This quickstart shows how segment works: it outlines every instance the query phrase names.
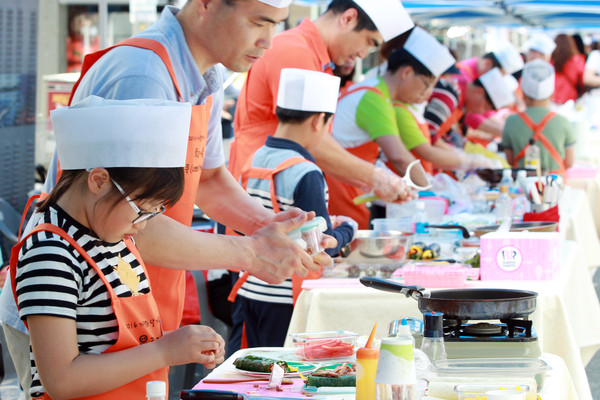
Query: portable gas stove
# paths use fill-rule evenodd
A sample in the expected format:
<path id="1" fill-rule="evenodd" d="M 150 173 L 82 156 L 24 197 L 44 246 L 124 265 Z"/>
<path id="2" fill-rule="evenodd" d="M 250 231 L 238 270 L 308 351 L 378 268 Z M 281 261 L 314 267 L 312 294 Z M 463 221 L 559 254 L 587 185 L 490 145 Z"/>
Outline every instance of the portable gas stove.
<path id="1" fill-rule="evenodd" d="M 538 358 L 541 354 L 539 342 L 531 321 L 527 319 L 507 319 L 483 321 L 466 322 L 458 320 L 444 319 L 444 339 L 446 351 L 448 358 L 484 358 L 517 357 Z"/>

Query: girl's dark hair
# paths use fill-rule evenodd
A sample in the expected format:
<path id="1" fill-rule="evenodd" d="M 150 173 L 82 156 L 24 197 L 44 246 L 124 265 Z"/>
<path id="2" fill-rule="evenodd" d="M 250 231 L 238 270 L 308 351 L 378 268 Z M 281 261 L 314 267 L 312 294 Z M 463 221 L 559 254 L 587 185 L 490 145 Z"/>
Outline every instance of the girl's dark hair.
<path id="1" fill-rule="evenodd" d="M 483 59 L 487 59 L 491 61 L 493 66 L 493 67 L 497 67 L 502 70 L 502 66 L 497 58 L 493 52 L 488 52 L 482 56 Z"/>
<path id="2" fill-rule="evenodd" d="M 581 54 L 586 55 L 585 49 L 585 45 L 582 36 L 579 34 L 577 33 L 572 35 L 574 41 L 576 45 L 577 51 Z"/>
<path id="3" fill-rule="evenodd" d="M 357 24 L 354 29 L 356 31 L 360 31 L 364 29 L 371 31 L 376 31 L 377 29 L 374 23 L 371 19 L 354 1 L 350 0 L 332 0 L 329 4 L 326 12 L 332 11 L 335 14 L 340 14 L 351 8 L 356 9 L 358 13 Z"/>
<path id="4" fill-rule="evenodd" d="M 278 119 L 280 123 L 299 124 L 303 123 L 311 117 L 317 114 L 319 114 L 322 112 L 315 112 L 294 110 L 283 108 L 277 106 L 276 110 L 276 114 Z M 332 117 L 332 113 L 324 112 L 325 116 L 324 121 L 326 122 Z"/>
<path id="5" fill-rule="evenodd" d="M 183 192 L 184 184 L 184 168 L 120 168 L 106 168 L 111 178 L 121 186 L 126 194 L 134 200 L 155 200 L 162 201 L 165 207 L 174 205 L 180 198 Z M 38 211 L 44 212 L 62 196 L 67 190 L 75 185 L 83 184 L 87 178 L 88 174 L 87 170 L 67 170 L 62 172 L 56 185 L 45 200 L 38 202 L 36 206 Z M 113 184 L 111 194 L 115 194 L 115 204 L 123 197 Z M 141 191 L 134 196 L 130 194 L 137 190 Z"/>
<path id="6" fill-rule="evenodd" d="M 484 91 L 486 100 L 490 103 L 493 109 L 496 109 L 495 105 L 492 100 L 487 91 L 481 82 L 479 78 L 477 78 L 473 83 L 474 85 L 479 87 L 483 89 Z"/>
<path id="7" fill-rule="evenodd" d="M 392 52 L 396 49 L 402 48 L 412 32 L 414 28 L 412 28 L 407 31 L 403 33 L 388 41 L 384 42 L 381 46 L 379 54 L 380 58 L 380 62 L 388 60 Z"/>
<path id="8" fill-rule="evenodd" d="M 562 72 L 565 64 L 569 59 L 578 54 L 578 53 L 574 39 L 570 36 L 565 34 L 559 34 L 555 39 L 556 47 L 551 56 L 551 60 L 555 68 L 555 72 Z"/>
<path id="9" fill-rule="evenodd" d="M 392 51 L 389 57 L 388 62 L 388 72 L 395 73 L 399 69 L 405 66 L 411 66 L 416 74 L 425 76 L 430 78 L 434 76 L 429 69 L 425 67 L 422 63 L 406 50 L 403 48 L 399 48 Z"/>

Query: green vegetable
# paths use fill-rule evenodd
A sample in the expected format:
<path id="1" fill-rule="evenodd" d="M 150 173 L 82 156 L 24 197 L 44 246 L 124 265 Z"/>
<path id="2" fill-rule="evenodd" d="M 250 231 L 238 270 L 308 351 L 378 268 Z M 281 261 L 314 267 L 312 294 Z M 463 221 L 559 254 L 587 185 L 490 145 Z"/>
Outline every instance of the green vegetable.
<path id="1" fill-rule="evenodd" d="M 286 373 L 290 373 L 291 370 L 288 364 L 284 361 L 280 361 L 263 357 L 257 356 L 248 355 L 248 356 L 237 358 L 234 362 L 234 366 L 239 369 L 254 372 L 259 372 L 270 373 L 274 364 L 278 364 Z"/>
<path id="2" fill-rule="evenodd" d="M 325 386 L 330 387 L 345 387 L 349 386 L 352 387 L 356 386 L 356 375 L 344 375 L 337 377 L 313 376 L 312 375 L 307 378 L 307 386 L 321 387 Z"/>
<path id="3" fill-rule="evenodd" d="M 465 263 L 471 265 L 472 268 L 479 268 L 480 266 L 480 255 L 478 252 L 475 256 L 470 259 L 465 261 Z"/>

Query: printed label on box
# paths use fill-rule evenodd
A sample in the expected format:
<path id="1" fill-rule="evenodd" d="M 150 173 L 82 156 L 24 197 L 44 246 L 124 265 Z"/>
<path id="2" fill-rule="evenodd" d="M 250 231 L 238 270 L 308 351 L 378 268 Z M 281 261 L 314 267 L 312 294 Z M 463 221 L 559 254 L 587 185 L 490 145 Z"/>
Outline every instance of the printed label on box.
<path id="1" fill-rule="evenodd" d="M 503 246 L 498 252 L 496 258 L 497 265 L 503 270 L 509 272 L 518 269 L 521 265 L 523 257 L 520 251 L 516 247 L 510 246 Z"/>

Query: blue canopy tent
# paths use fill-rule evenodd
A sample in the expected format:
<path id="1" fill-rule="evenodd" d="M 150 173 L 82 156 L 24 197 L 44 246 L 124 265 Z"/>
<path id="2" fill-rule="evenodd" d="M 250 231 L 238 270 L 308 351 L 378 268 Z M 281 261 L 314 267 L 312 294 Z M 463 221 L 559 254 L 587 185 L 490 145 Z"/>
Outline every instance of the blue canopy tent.
<path id="1" fill-rule="evenodd" d="M 563 0 L 433 0 L 404 0 L 402 2 L 415 21 L 421 25 L 440 28 L 459 25 L 478 26 L 530 26 L 550 29 L 565 28 L 588 29 L 600 29 L 600 1 L 590 0 L 581 0 L 577 1 Z M 297 0 L 296 4 L 325 6 L 330 2 L 326 0 Z"/>

